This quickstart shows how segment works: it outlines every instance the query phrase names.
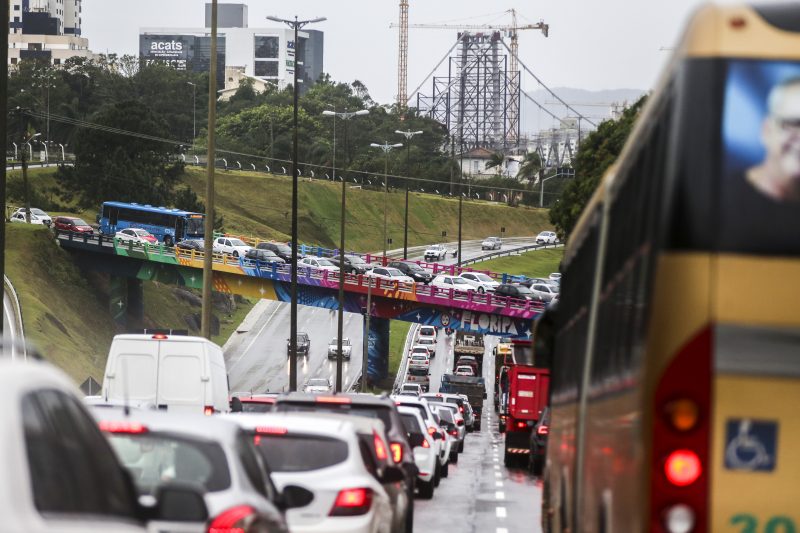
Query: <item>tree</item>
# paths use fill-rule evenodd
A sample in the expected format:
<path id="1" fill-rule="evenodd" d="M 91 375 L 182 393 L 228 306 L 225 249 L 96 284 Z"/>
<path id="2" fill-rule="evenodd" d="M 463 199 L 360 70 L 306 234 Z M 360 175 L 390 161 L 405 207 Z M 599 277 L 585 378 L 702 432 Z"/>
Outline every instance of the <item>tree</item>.
<path id="1" fill-rule="evenodd" d="M 539 154 L 535 152 L 527 152 L 524 159 L 521 164 L 516 176 L 516 178 L 520 181 L 526 180 L 531 181 L 538 175 L 542 167 L 542 163 Z"/>
<path id="2" fill-rule="evenodd" d="M 105 200 L 129 201 L 157 205 L 169 205 L 172 201 L 175 187 L 183 170 L 183 163 L 171 161 L 172 146 L 150 138 L 106 131 L 92 128 L 79 130 L 76 136 L 75 167 L 58 167 L 57 178 L 63 197 L 68 200 L 75 199 L 80 206 L 85 208 L 98 205 Z M 160 137 L 168 135 L 168 126 L 162 117 L 155 114 L 150 107 L 141 105 L 136 100 L 116 104 L 109 104 L 90 119 L 93 123 L 149 136 Z"/>
<path id="3" fill-rule="evenodd" d="M 489 160 L 486 162 L 485 167 L 486 169 L 495 168 L 498 176 L 501 174 L 505 160 L 505 156 L 501 153 L 497 152 L 491 155 Z"/>
<path id="4" fill-rule="evenodd" d="M 643 96 L 639 101 L 625 111 L 618 120 L 610 120 L 602 122 L 597 130 L 591 133 L 582 143 L 576 156 L 575 169 L 575 178 L 566 184 L 559 199 L 550 210 L 550 218 L 562 240 L 566 240 L 609 166 L 614 162 L 621 152 L 647 96 Z"/>

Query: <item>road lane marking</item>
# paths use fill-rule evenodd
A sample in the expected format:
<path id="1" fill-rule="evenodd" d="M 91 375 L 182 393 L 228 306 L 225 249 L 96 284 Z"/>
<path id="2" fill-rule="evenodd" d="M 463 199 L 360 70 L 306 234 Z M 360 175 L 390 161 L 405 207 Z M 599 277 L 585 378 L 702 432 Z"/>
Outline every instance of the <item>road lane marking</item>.
<path id="1" fill-rule="evenodd" d="M 228 371 L 229 372 L 242 360 L 253 345 L 258 339 L 263 331 L 267 326 L 270 322 L 276 313 L 280 310 L 282 306 L 276 304 L 275 309 L 244 350 L 239 357 L 236 362 L 232 364 Z"/>
<path id="2" fill-rule="evenodd" d="M 495 473 L 495 477 L 499 478 L 501 477 L 501 473 L 498 471 L 496 472 Z"/>
<path id="3" fill-rule="evenodd" d="M 499 518 L 506 518 L 507 516 L 506 508 L 504 507 L 497 507 L 496 510 L 496 517 Z"/>
<path id="4" fill-rule="evenodd" d="M 499 500 L 503 500 L 505 499 L 505 495 L 503 491 L 496 491 L 495 496 L 496 499 Z"/>
<path id="5" fill-rule="evenodd" d="M 502 488 L 503 486 L 503 482 L 501 481 L 496 481 L 495 484 L 497 488 Z"/>
<path id="6" fill-rule="evenodd" d="M 497 528 L 496 531 L 496 533 L 508 533 L 508 530 L 505 528 Z"/>

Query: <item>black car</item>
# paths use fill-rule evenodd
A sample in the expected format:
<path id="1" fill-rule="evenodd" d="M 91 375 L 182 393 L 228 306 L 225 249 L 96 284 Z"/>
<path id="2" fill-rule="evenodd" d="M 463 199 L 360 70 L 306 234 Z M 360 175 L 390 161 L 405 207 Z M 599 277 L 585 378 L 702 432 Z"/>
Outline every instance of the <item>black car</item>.
<path id="1" fill-rule="evenodd" d="M 284 243 L 262 242 L 257 245 L 257 249 L 267 250 L 272 252 L 286 262 L 291 262 L 292 249 L 291 246 Z M 298 249 L 298 259 L 302 257 Z"/>
<path id="2" fill-rule="evenodd" d="M 176 248 L 177 248 L 181 251 L 185 251 L 189 252 L 193 250 L 202 252 L 204 249 L 204 241 L 196 239 L 184 239 L 176 244 Z"/>
<path id="3" fill-rule="evenodd" d="M 501 296 L 515 298 L 523 300 L 536 301 L 542 301 L 542 298 L 523 285 L 509 284 L 502 284 L 497 286 L 494 292 L 494 296 Z"/>
<path id="4" fill-rule="evenodd" d="M 269 263 L 285 264 L 287 262 L 272 251 L 265 249 L 252 249 L 248 250 L 245 256 L 246 259 L 251 260 Z"/>
<path id="5" fill-rule="evenodd" d="M 549 426 L 550 410 L 547 406 L 543 411 L 541 416 L 534 427 L 531 433 L 529 464 L 530 471 L 535 475 L 541 475 L 543 468 L 549 431 Z"/>
<path id="6" fill-rule="evenodd" d="M 333 396 L 324 396 L 307 393 L 292 392 L 278 397 L 273 411 L 282 412 L 327 412 L 345 415 L 364 416 L 381 420 L 384 424 L 387 436 L 390 441 L 390 449 L 393 460 L 400 465 L 405 477 L 404 481 L 409 494 L 409 503 L 405 524 L 413 524 L 413 496 L 418 470 L 403 422 L 394 402 L 387 396 L 377 396 L 370 394 L 337 394 Z"/>
<path id="7" fill-rule="evenodd" d="M 388 268 L 395 268 L 399 270 L 416 281 L 417 282 L 428 283 L 433 279 L 433 275 L 428 271 L 424 269 L 416 263 L 405 261 L 393 261 L 388 264 Z"/>
<path id="8" fill-rule="evenodd" d="M 297 355 L 300 356 L 308 357 L 310 350 L 310 339 L 307 333 L 303 332 L 298 332 L 297 337 Z M 291 348 L 291 339 L 287 339 L 287 358 L 292 354 L 290 352 Z"/>

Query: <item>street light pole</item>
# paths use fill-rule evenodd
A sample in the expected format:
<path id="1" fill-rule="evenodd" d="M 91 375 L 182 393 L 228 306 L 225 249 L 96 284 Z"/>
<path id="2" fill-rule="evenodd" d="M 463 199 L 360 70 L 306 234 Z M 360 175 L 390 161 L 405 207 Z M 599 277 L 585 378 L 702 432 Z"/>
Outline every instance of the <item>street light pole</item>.
<path id="1" fill-rule="evenodd" d="M 388 165 L 389 153 L 392 149 L 402 147 L 403 143 L 389 144 L 387 140 L 383 144 L 371 143 L 370 147 L 380 148 L 385 154 L 384 190 L 384 203 L 383 226 L 383 261 L 385 262 L 387 251 L 387 209 L 388 187 Z"/>
<path id="2" fill-rule="evenodd" d="M 404 223 L 403 259 L 407 260 L 408 236 L 408 217 L 409 213 L 408 209 L 409 201 L 409 192 L 408 179 L 404 179 L 405 185 L 405 200 Z M 407 150 L 406 167 L 406 175 L 410 177 L 410 147 L 412 138 L 416 135 L 422 134 L 424 131 L 417 131 L 405 130 L 407 131 L 396 130 L 395 133 L 403 135 L 407 140 L 406 146 Z"/>
<path id="3" fill-rule="evenodd" d="M 544 207 L 543 206 L 543 193 L 544 183 L 549 180 L 559 176 L 561 174 L 557 173 L 556 174 L 550 177 L 542 179 L 540 183 L 540 208 Z"/>
<path id="4" fill-rule="evenodd" d="M 345 276 L 344 267 L 345 245 L 346 209 L 346 182 L 342 179 L 341 202 L 340 235 L 339 264 L 339 295 L 337 323 L 337 358 L 335 392 L 342 392 L 343 348 L 343 325 L 344 303 L 344 284 Z M 355 116 L 364 115 L 369 114 L 368 110 L 365 109 L 354 112 L 342 112 L 338 113 L 334 110 L 327 110 L 323 111 L 323 115 L 333 117 L 333 148 L 332 169 L 333 179 L 335 183 L 336 159 L 336 118 L 338 117 L 345 121 Z M 362 369 L 362 375 L 365 370 L 366 369 Z"/>
<path id="5" fill-rule="evenodd" d="M 292 193 L 292 218 L 291 222 L 292 250 L 291 290 L 290 337 L 289 345 L 290 351 L 289 385 L 290 391 L 297 391 L 297 297 L 298 223 L 297 219 L 298 213 L 298 116 L 298 99 L 299 95 L 298 78 L 298 64 L 297 60 L 298 46 L 298 30 L 308 24 L 324 21 L 325 17 L 301 21 L 295 16 L 294 20 L 268 16 L 268 20 L 285 23 L 294 30 L 295 57 L 293 83 L 293 152 L 292 156 L 293 170 Z"/>

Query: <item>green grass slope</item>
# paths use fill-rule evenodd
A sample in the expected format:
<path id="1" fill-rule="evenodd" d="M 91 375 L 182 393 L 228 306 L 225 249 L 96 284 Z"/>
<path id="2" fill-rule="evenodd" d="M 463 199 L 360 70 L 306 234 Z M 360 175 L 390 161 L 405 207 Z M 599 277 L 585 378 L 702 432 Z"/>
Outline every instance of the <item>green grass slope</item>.
<path id="1" fill-rule="evenodd" d="M 525 275 L 531 277 L 546 277 L 551 273 L 559 271 L 559 266 L 563 256 L 564 248 L 557 248 L 555 249 L 546 249 L 530 251 L 517 256 L 509 256 L 480 262 L 470 266 L 478 269 L 501 273 L 506 273 L 514 275 Z"/>
<path id="2" fill-rule="evenodd" d="M 291 180 L 287 177 L 235 171 L 218 171 L 215 176 L 217 210 L 224 215 L 225 231 L 251 236 L 287 239 L 291 229 Z M 506 227 L 505 236 L 530 236 L 550 227 L 546 210 L 524 207 L 510 207 L 482 201 L 464 201 L 463 205 L 462 232 L 464 240 L 477 239 L 500 234 L 500 227 Z M 335 247 L 339 240 L 341 184 L 301 178 L 299 185 L 299 233 L 301 241 Z M 458 199 L 411 192 L 409 203 L 409 246 L 422 245 L 434 242 L 456 240 L 458 231 Z M 346 237 L 348 249 L 365 250 L 378 250 L 382 247 L 384 192 L 347 187 L 347 218 Z M 389 192 L 387 203 L 387 237 L 394 239 L 389 248 L 402 248 L 405 201 L 404 191 Z M 205 170 L 192 168 L 187 170 L 184 180 L 200 197 L 205 197 Z M 442 230 L 447 232 L 447 238 L 441 238 Z"/>

